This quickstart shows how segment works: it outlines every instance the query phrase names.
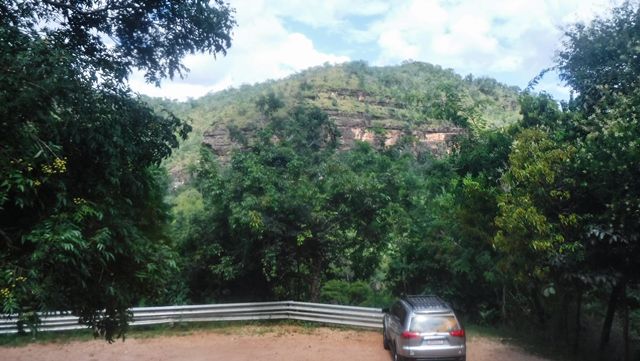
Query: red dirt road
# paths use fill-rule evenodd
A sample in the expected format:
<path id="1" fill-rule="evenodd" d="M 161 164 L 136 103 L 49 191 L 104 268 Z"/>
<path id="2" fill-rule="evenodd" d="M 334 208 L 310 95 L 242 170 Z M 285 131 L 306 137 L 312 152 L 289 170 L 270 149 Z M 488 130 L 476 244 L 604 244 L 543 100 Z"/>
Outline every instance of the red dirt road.
<path id="1" fill-rule="evenodd" d="M 161 336 L 150 338 L 131 338 L 123 342 L 119 341 L 111 345 L 101 340 L 46 344 L 34 344 L 21 347 L 7 348 L 0 348 L 0 360 L 15 361 L 200 361 L 224 360 L 243 361 L 276 361 L 285 360 L 308 361 L 341 361 L 345 360 L 390 361 L 390 353 L 382 348 L 381 332 L 323 328 L 314 328 L 308 329 L 295 326 L 248 326 L 210 331 L 198 331 L 191 334 L 174 336 Z M 548 361 L 541 358 L 529 355 L 518 349 L 487 338 L 470 336 L 467 341 L 468 351 L 468 361 Z"/>

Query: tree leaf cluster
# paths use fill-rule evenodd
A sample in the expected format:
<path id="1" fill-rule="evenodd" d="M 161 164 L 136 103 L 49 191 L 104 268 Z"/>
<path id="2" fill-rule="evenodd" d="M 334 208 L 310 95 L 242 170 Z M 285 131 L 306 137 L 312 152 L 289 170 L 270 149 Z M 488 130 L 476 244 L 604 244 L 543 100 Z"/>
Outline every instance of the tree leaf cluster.
<path id="1" fill-rule="evenodd" d="M 4 313 L 35 316 L 26 318 L 37 324 L 37 312 L 70 311 L 109 341 L 124 335 L 130 316 L 127 309 L 145 299 L 156 299 L 167 278 L 176 268 L 176 254 L 166 234 L 167 208 L 164 198 L 168 178 L 160 164 L 187 134 L 190 126 L 170 113 L 158 113 L 134 96 L 125 82 L 132 69 L 144 70 L 149 81 L 155 82 L 185 69 L 180 62 L 183 55 L 198 50 L 222 52 L 229 46 L 229 32 L 233 22 L 230 9 L 221 2 L 143 1 L 46 1 L 4 1 L 0 6 L 0 120 L 3 131 L 0 136 L 0 300 Z"/>

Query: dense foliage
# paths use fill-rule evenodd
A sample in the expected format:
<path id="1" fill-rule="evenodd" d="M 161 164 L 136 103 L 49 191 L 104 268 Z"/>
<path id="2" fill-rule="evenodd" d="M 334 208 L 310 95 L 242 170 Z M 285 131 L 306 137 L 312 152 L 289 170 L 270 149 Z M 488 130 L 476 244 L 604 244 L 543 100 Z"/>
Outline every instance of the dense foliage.
<path id="1" fill-rule="evenodd" d="M 164 231 L 168 214 L 163 200 L 168 176 L 158 165 L 178 144 L 178 137 L 186 137 L 189 126 L 171 114 L 158 114 L 131 94 L 125 80 L 133 69 L 143 69 L 148 80 L 154 82 L 185 70 L 180 61 L 183 55 L 196 50 L 223 52 L 229 45 L 229 32 L 233 23 L 230 11 L 222 2 L 147 1 L 143 2 L 106 1 L 47 1 L 5 1 L 0 4 L 0 120 L 3 130 L 0 136 L 0 300 L 3 313 L 16 313 L 26 323 L 37 323 L 36 311 L 67 310 L 79 316 L 80 320 L 111 341 L 125 331 L 128 318 L 127 309 L 144 298 L 156 298 L 168 274 L 175 271 L 175 253 Z M 114 44 L 104 43 L 108 37 Z"/>
<path id="2" fill-rule="evenodd" d="M 639 135 L 638 46 L 640 40 L 638 4 L 626 2 L 608 17 L 568 29 L 564 47 L 558 54 L 556 69 L 577 95 L 560 104 L 546 93 L 520 92 L 517 103 L 521 115 L 503 123 L 487 118 L 474 90 L 508 99 L 508 89 L 484 79 L 449 77 L 446 71 L 420 63 L 407 63 L 397 68 L 374 68 L 360 62 L 315 69 L 280 82 L 220 93 L 217 104 L 228 121 L 238 120 L 235 135 L 240 146 L 227 160 L 217 161 L 208 148 L 203 148 L 199 162 L 194 162 L 195 187 L 178 188 L 174 204 L 174 231 L 183 259 L 188 299 L 199 302 L 225 300 L 289 298 L 366 305 L 383 305 L 391 296 L 406 293 L 436 293 L 451 301 L 468 319 L 482 323 L 499 323 L 533 326 L 552 342 L 577 355 L 580 347 L 590 352 L 596 344 L 601 359 L 613 354 L 611 331 L 614 327 L 622 332 L 621 354 L 631 358 L 627 340 L 638 334 L 639 216 Z M 461 126 L 464 130 L 451 145 L 452 153 L 439 159 L 417 152 L 410 133 L 393 145 L 359 143 L 350 150 L 337 151 L 335 125 L 318 107 L 335 115 L 370 114 L 374 128 L 376 119 L 393 119 L 410 131 L 414 126 Z M 585 335 L 594 323 L 600 328 L 600 343 L 588 343 Z M 191 102 L 192 114 L 206 115 L 206 100 Z M 377 99 L 360 102 L 338 92 Z M 415 85 L 427 76 L 437 80 L 426 85 Z M 239 99 L 227 104 L 224 97 Z"/>
<path id="3" fill-rule="evenodd" d="M 403 183 L 387 167 L 397 167 L 365 145 L 349 154 L 336 153 L 337 133 L 334 125 L 324 113 L 315 108 L 297 108 L 282 115 L 274 114 L 267 127 L 261 130 L 258 140 L 247 150 L 236 153 L 228 166 L 220 167 L 205 152 L 198 173 L 198 187 L 204 200 L 205 210 L 196 222 L 197 231 L 190 234 L 184 245 L 188 262 L 190 289 L 194 299 L 202 301 L 213 298 L 290 299 L 319 300 L 322 282 L 333 276 L 369 279 L 376 269 L 384 247 L 391 241 L 388 229 L 397 209 L 388 195 Z"/>
<path id="4" fill-rule="evenodd" d="M 437 293 L 451 302 L 468 321 L 532 326 L 565 351 L 591 350 L 585 334 L 594 323 L 600 329 L 597 356 L 613 355 L 615 339 L 622 339 L 621 355 L 631 359 L 628 340 L 639 334 L 640 228 L 640 174 L 639 5 L 630 1 L 613 10 L 611 16 L 569 28 L 554 67 L 575 93 L 569 101 L 559 103 L 550 96 L 510 88 L 486 78 L 464 77 L 430 64 L 409 61 L 397 67 L 371 67 L 362 62 L 317 67 L 280 81 L 232 89 L 184 103 L 149 98 L 143 104 L 123 85 L 132 68 L 142 69 L 151 83 L 183 72 L 180 57 L 195 50 L 225 52 L 233 22 L 231 10 L 221 2 L 191 1 L 7 1 L 0 4 L 0 118 L 4 131 L 0 136 L 0 299 L 5 313 L 18 313 L 25 321 L 37 323 L 36 310 L 68 309 L 111 339 L 126 329 L 127 307 L 136 304 L 276 300 L 291 299 L 378 306 L 403 293 Z M 458 130 L 446 153 L 435 156 L 418 148 L 412 131 L 420 127 Z M 336 120 L 358 117 L 375 135 L 374 141 L 343 148 Z M 212 126 L 227 129 L 236 147 L 220 159 L 201 141 Z M 384 144 L 387 129 L 403 129 L 394 145 Z M 190 126 L 161 108 L 193 120 L 194 132 L 184 140 Z M 180 151 L 162 163 L 178 144 Z M 167 188 L 172 210 L 164 204 Z M 105 36 L 114 39 L 115 44 L 104 44 Z"/>

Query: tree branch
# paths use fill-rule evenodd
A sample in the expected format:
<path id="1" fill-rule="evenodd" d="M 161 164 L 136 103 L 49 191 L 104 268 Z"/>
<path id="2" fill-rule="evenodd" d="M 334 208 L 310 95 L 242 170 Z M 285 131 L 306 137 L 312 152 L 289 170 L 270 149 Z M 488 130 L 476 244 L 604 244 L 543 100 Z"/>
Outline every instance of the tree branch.
<path id="1" fill-rule="evenodd" d="M 51 0 L 42 0 L 44 3 L 57 8 L 63 8 L 82 15 L 87 16 L 112 10 L 121 10 L 129 7 L 126 5 L 110 7 L 108 5 L 102 8 L 98 8 L 90 11 L 82 10 L 74 6 L 57 1 Z"/>
<path id="2" fill-rule="evenodd" d="M 5 231 L 0 228 L 0 234 L 1 238 L 2 238 L 7 242 L 7 246 L 11 248 L 15 248 L 11 239 Z"/>

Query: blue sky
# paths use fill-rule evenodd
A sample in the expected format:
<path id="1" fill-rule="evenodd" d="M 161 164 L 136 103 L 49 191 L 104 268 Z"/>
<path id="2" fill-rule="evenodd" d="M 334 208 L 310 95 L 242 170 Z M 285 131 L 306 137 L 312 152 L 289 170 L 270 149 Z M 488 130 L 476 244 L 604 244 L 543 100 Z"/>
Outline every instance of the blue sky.
<path id="1" fill-rule="evenodd" d="M 227 55 L 215 58 L 210 55 L 196 54 L 185 57 L 185 65 L 191 70 L 185 79 L 165 80 L 160 88 L 145 83 L 141 75 L 135 72 L 130 80 L 133 90 L 144 94 L 182 100 L 199 97 L 211 92 L 272 79 L 278 79 L 315 65 L 356 60 L 363 60 L 372 65 L 396 65 L 407 59 L 427 62 L 454 69 L 460 75 L 489 76 L 509 85 L 516 85 L 522 88 L 541 70 L 552 65 L 555 52 L 561 47 L 563 29 L 574 22 L 587 22 L 600 15 L 605 15 L 616 0 L 377 0 L 327 0 L 321 1 L 279 0 L 232 0 L 229 4 L 235 8 L 238 25 L 233 34 L 233 44 Z M 567 98 L 568 91 L 553 74 L 546 77 L 536 89 L 549 92 L 558 98 Z"/>

